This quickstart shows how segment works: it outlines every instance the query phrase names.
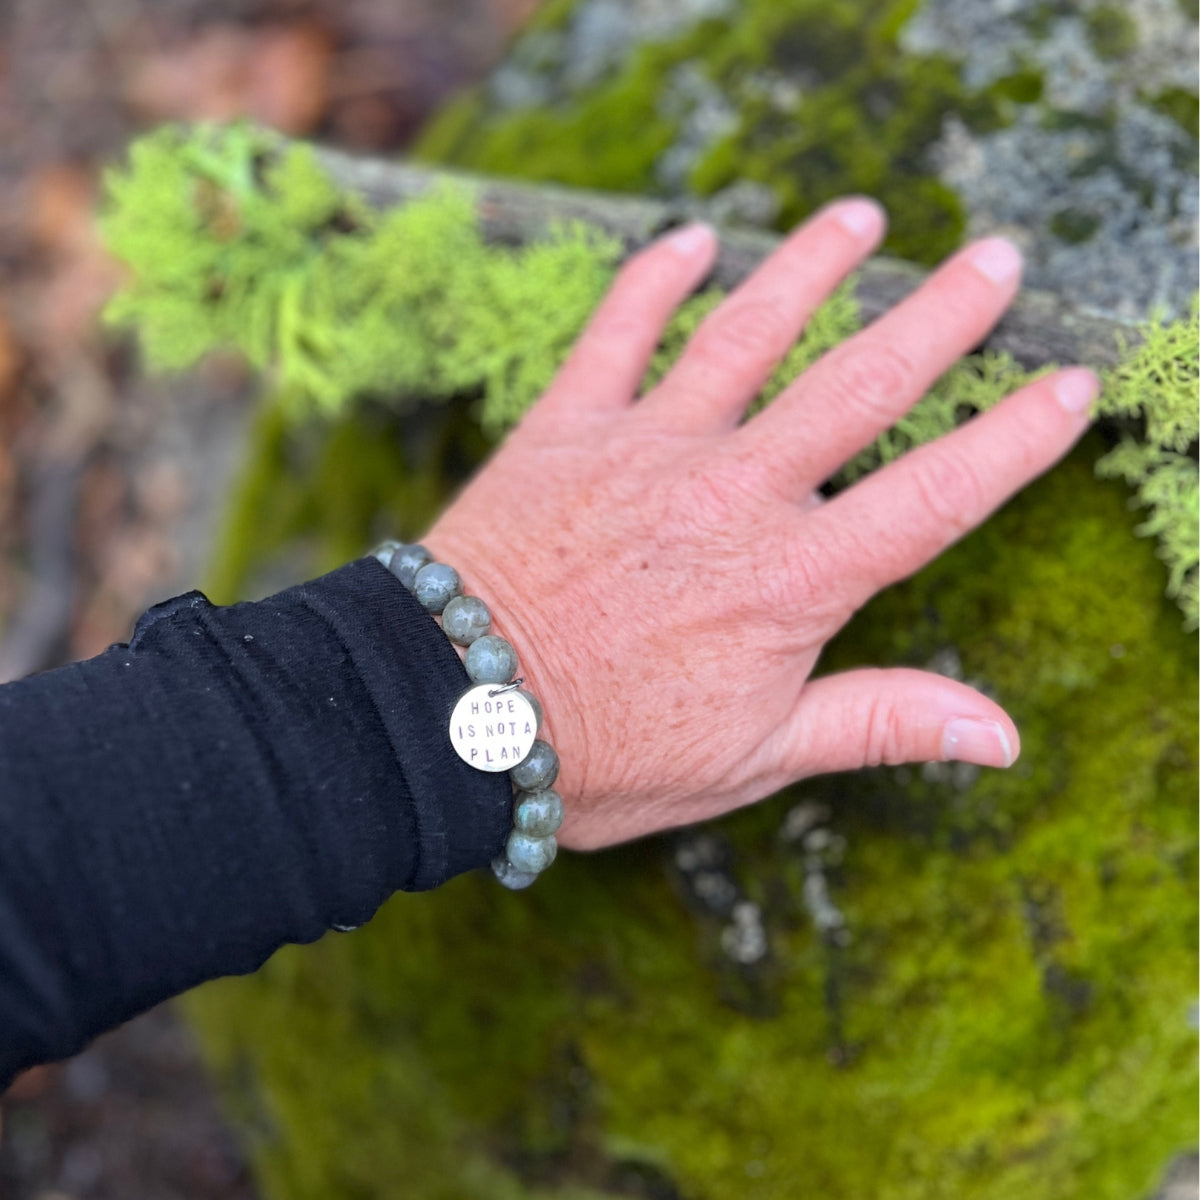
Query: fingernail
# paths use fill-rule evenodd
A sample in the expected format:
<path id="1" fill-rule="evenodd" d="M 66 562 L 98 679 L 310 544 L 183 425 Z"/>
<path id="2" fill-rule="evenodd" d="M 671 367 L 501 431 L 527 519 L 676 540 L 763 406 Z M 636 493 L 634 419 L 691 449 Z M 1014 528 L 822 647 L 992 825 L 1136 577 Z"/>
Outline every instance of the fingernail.
<path id="1" fill-rule="evenodd" d="M 1022 263 L 1021 255 L 1016 246 L 1006 239 L 998 237 L 993 237 L 982 240 L 969 249 L 966 256 L 967 261 L 988 280 L 996 284 L 1007 284 L 1020 274 Z"/>
<path id="2" fill-rule="evenodd" d="M 1081 414 L 1089 410 L 1099 395 L 1100 385 L 1096 376 L 1089 370 L 1078 368 L 1062 372 L 1054 382 L 1054 394 L 1061 407 L 1067 412 L 1074 415 Z"/>
<path id="3" fill-rule="evenodd" d="M 715 232 L 710 225 L 702 223 L 693 223 L 674 232 L 665 239 L 665 245 L 683 257 L 691 258 L 695 256 L 703 249 L 708 247 L 716 238 Z"/>
<path id="4" fill-rule="evenodd" d="M 996 767 L 1010 767 L 1013 761 L 1012 749 L 1006 731 L 996 721 L 962 718 L 948 722 L 943 731 L 943 758 Z"/>
<path id="5" fill-rule="evenodd" d="M 874 201 L 864 198 L 855 198 L 835 204 L 832 210 L 833 218 L 855 238 L 861 240 L 875 239 L 881 234 L 886 220 L 882 207 Z"/>

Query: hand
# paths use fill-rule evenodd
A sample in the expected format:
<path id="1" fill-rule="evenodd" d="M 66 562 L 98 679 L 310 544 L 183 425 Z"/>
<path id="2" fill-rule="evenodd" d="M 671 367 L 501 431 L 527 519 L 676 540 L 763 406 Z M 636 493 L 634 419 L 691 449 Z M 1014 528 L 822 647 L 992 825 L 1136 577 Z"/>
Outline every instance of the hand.
<path id="1" fill-rule="evenodd" d="M 1089 372 L 1075 368 L 1042 378 L 940 441 L 915 450 L 823 504 L 815 488 L 905 412 L 950 364 L 981 341 L 1017 292 L 1021 260 L 1009 242 L 986 239 L 955 255 L 897 308 L 819 361 L 760 414 L 743 422 L 744 412 L 816 307 L 880 242 L 885 217 L 873 202 L 851 198 L 828 207 L 800 228 L 707 319 L 666 379 L 635 403 L 644 372 L 670 314 L 712 268 L 717 242 L 706 226 L 689 226 L 629 260 L 552 387 L 423 540 L 437 559 L 452 563 L 494 614 L 496 629 L 516 647 L 527 686 L 545 703 L 547 737 L 559 751 L 566 818 L 558 840 L 567 847 L 594 848 L 724 813 L 806 776 L 876 764 L 956 758 L 999 768 L 1010 765 L 1019 750 L 1017 729 L 999 705 L 963 684 L 913 669 L 861 670 L 810 680 L 822 647 L 874 593 L 922 567 L 1065 453 L 1083 430 L 1099 384 Z"/>

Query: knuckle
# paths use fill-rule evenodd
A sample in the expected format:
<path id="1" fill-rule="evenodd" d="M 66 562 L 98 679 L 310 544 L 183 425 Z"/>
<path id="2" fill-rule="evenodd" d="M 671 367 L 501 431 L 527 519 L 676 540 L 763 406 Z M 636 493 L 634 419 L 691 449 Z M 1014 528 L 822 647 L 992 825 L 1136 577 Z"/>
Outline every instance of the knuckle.
<path id="1" fill-rule="evenodd" d="M 963 531 L 973 526 L 978 516 L 985 508 L 985 490 L 976 469 L 966 457 L 939 450 L 917 457 L 913 464 L 913 484 L 919 503 L 923 509 L 937 524 Z"/>
<path id="2" fill-rule="evenodd" d="M 909 760 L 905 750 L 905 723 L 900 709 L 882 696 L 877 695 L 871 700 L 866 725 L 866 743 L 864 749 L 864 766 L 898 765 Z"/>
<path id="3" fill-rule="evenodd" d="M 747 489 L 744 482 L 733 472 L 718 465 L 710 464 L 703 467 L 695 467 L 685 475 L 683 492 L 676 504 L 677 510 L 691 517 L 692 521 L 708 529 L 729 527 L 735 515 L 747 498 Z"/>
<path id="4" fill-rule="evenodd" d="M 877 425 L 890 425 L 904 409 L 911 394 L 914 376 L 913 368 L 904 355 L 893 347 L 863 345 L 856 347 L 848 346 L 833 362 L 833 388 L 838 398 L 846 407 L 861 413 Z"/>
<path id="5" fill-rule="evenodd" d="M 1006 456 L 1014 467 L 1027 474 L 1039 469 L 1043 469 L 1047 459 L 1047 444 L 1052 444 L 1051 439 L 1044 427 L 1035 422 L 1021 422 L 1011 426 L 1004 441 L 1007 445 L 1008 451 Z"/>
<path id="6" fill-rule="evenodd" d="M 667 275 L 669 264 L 679 261 L 677 256 L 669 255 L 660 245 L 651 245 L 626 260 L 618 272 L 615 286 L 622 289 L 637 290 L 651 284 Z"/>
<path id="7" fill-rule="evenodd" d="M 723 365 L 730 357 L 758 359 L 777 356 L 786 349 L 790 341 L 789 332 L 776 309 L 772 306 L 761 302 L 743 301 L 718 310 L 704 322 L 695 339 L 695 351 L 700 357 L 714 359 Z"/>
<path id="8" fill-rule="evenodd" d="M 638 331 L 644 327 L 647 308 L 656 306 L 664 292 L 673 293 L 667 286 L 670 282 L 665 263 L 650 251 L 644 251 L 622 265 L 597 315 L 606 329 L 615 333 L 628 333 Z"/>
<path id="9" fill-rule="evenodd" d="M 821 555 L 812 540 L 794 537 L 784 541 L 779 556 L 779 569 L 774 574 L 778 581 L 776 586 L 783 594 L 769 597 L 767 601 L 801 607 L 805 616 L 810 616 L 818 609 L 824 610 L 829 598 L 829 589 L 820 566 Z"/>
<path id="10" fill-rule="evenodd" d="M 646 337 L 646 320 L 644 314 L 631 312 L 627 306 L 614 306 L 603 314 L 602 320 L 597 320 L 595 330 L 606 343 L 616 343 L 625 344 L 642 340 Z"/>

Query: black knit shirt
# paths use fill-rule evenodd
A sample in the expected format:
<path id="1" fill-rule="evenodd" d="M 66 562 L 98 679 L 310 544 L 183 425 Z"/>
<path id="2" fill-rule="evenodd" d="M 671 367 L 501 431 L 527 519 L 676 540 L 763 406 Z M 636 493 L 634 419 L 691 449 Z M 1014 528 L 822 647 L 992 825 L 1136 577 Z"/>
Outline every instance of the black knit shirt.
<path id="1" fill-rule="evenodd" d="M 488 775 L 466 766 L 451 749 L 445 729 L 455 701 L 469 684 L 460 660 L 441 631 L 399 582 L 371 558 L 261 601 L 216 608 L 196 591 L 155 606 L 138 623 L 131 640 L 92 659 L 0 687 L 0 1091 L 25 1066 L 70 1056 L 97 1034 L 210 977 L 254 971 L 283 943 L 313 941 L 329 930 L 364 923 L 394 891 L 430 889 L 464 871 L 484 866 L 501 850 L 510 824 L 511 792 L 506 775 Z"/>

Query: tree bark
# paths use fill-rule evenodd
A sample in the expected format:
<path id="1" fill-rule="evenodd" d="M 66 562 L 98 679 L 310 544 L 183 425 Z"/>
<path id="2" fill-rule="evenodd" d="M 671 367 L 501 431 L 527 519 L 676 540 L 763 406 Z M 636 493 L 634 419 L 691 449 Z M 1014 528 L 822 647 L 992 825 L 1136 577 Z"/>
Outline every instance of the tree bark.
<path id="1" fill-rule="evenodd" d="M 461 182 L 474 192 L 484 236 L 491 242 L 517 245 L 543 237 L 556 223 L 584 221 L 619 239 L 631 254 L 666 230 L 689 219 L 705 217 L 703 201 L 683 206 L 649 198 L 476 176 L 402 162 L 355 158 L 322 148 L 319 159 L 340 185 L 356 191 L 373 207 L 390 207 L 410 201 L 449 181 Z M 1114 365 L 1127 347 L 1141 340 L 1135 326 L 1082 311 L 1054 294 L 1025 289 L 986 342 L 991 349 L 1007 352 L 1030 369 L 1052 363 L 1080 363 L 1099 368 Z M 865 320 L 873 320 L 913 290 L 929 273 L 913 264 L 881 256 L 868 261 L 859 274 L 856 292 Z M 741 229 L 722 230 L 722 249 L 712 277 L 716 284 L 729 290 L 740 282 L 782 241 L 779 234 Z"/>

